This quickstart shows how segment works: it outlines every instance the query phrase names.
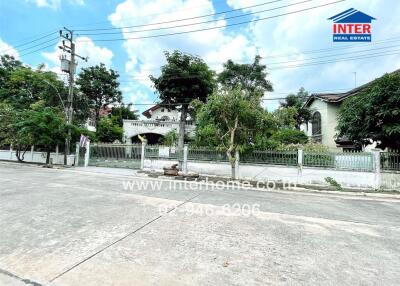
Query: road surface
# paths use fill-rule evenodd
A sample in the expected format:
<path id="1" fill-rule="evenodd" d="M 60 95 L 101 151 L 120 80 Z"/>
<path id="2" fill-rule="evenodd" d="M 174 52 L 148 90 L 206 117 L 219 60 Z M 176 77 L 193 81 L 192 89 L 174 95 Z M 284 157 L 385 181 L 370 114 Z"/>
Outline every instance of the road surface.
<path id="1" fill-rule="evenodd" d="M 241 189 L 202 190 L 187 186 L 176 188 L 167 181 L 158 186 L 134 184 L 127 188 L 126 182 L 157 182 L 153 179 L 137 178 L 138 174 L 132 170 L 109 170 L 100 168 L 59 170 L 13 164 L 0 163 L 0 285 L 243 285 L 400 285 L 400 200 L 351 196 L 258 191 Z"/>

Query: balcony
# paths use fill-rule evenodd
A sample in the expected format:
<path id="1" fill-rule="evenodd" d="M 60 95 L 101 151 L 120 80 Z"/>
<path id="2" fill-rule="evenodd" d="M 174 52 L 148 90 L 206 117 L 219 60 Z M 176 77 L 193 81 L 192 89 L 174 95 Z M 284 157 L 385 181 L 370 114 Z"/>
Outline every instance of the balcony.
<path id="1" fill-rule="evenodd" d="M 163 135 L 163 136 L 169 132 L 175 129 L 178 134 L 179 132 L 179 121 L 171 121 L 149 120 L 123 120 L 123 126 L 124 134 L 125 138 L 131 138 L 140 134 L 152 133 L 156 134 Z M 186 121 L 185 131 L 187 135 L 193 135 L 194 129 L 195 131 L 195 126 L 192 121 Z"/>

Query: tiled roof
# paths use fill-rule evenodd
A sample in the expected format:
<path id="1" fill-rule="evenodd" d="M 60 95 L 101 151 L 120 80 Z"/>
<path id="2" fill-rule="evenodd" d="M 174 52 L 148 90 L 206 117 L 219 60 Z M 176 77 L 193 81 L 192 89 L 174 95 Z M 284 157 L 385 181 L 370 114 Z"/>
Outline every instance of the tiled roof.
<path id="1" fill-rule="evenodd" d="M 346 92 L 340 93 L 319 93 L 311 94 L 311 95 L 308 99 L 305 104 L 305 106 L 309 106 L 315 99 L 319 99 L 325 102 L 335 103 L 340 102 L 351 96 L 356 95 L 363 91 L 370 86 L 376 81 L 376 79 L 372 81 L 358 87 Z M 391 73 L 389 74 L 400 73 L 400 69 Z"/>

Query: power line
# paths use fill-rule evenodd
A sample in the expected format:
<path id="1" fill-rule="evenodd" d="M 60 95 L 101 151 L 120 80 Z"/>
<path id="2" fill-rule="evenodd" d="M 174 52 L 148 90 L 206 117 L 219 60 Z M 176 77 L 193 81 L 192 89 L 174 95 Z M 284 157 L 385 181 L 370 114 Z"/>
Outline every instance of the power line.
<path id="1" fill-rule="evenodd" d="M 199 29 L 195 30 L 178 32 L 162 34 L 152 35 L 137 37 L 126 38 L 104 39 L 93 39 L 93 41 L 102 42 L 119 41 L 123 41 L 141 39 L 155 38 L 168 36 L 184 34 L 198 32 L 211 30 L 229 27 L 252 23 L 261 21 L 280 17 L 294 14 L 315 9 L 327 6 L 346 1 L 347 0 L 339 0 L 336 1 L 311 7 L 303 9 L 285 13 L 280 14 L 267 17 L 261 18 L 235 23 L 227 24 L 222 26 L 218 26 Z M 81 42 L 87 42 L 87 40 L 81 40 Z"/>
<path id="2" fill-rule="evenodd" d="M 379 57 L 383 56 L 394 55 L 400 54 L 400 50 L 392 50 L 394 51 L 390 51 L 387 53 L 378 53 L 357 57 L 351 57 L 338 59 L 326 61 L 314 62 L 299 64 L 300 65 L 285 66 L 273 68 L 268 69 L 270 70 L 278 70 L 282 69 L 291 68 L 305 67 L 330 63 L 334 63 L 342 61 L 351 60 L 355 60 L 371 58 Z"/>
<path id="3" fill-rule="evenodd" d="M 27 55 L 41 51 L 42 51 L 50 47 L 52 47 L 56 45 L 58 43 L 56 42 L 53 43 L 44 47 L 42 47 L 38 49 L 25 53 L 20 55 L 21 57 Z"/>
<path id="4" fill-rule="evenodd" d="M 346 53 L 342 53 L 338 54 L 328 55 L 317 57 L 301 59 L 297 60 L 293 60 L 282 62 L 270 62 L 265 63 L 266 65 L 285 64 L 290 63 L 299 62 L 317 59 L 326 58 L 344 55 L 353 54 L 356 52 L 348 52 Z M 391 46 L 383 47 L 371 49 L 356 51 L 357 53 L 361 53 L 370 51 L 386 49 L 392 48 L 399 47 L 399 45 L 393 45 Z"/>
<path id="5" fill-rule="evenodd" d="M 53 32 L 46 34 L 43 36 L 30 41 L 19 44 L 7 49 L 1 51 L 0 53 L 3 53 L 10 50 L 15 49 L 19 47 L 21 47 L 35 42 L 48 37 L 56 33 L 54 30 Z"/>
<path id="6" fill-rule="evenodd" d="M 86 32 L 87 31 L 101 31 L 116 30 L 130 28 L 144 27 L 157 25 L 166 24 L 183 21 L 192 20 L 207 17 L 230 13 L 242 10 L 270 4 L 283 1 L 284 0 L 276 0 L 274 1 L 266 2 L 259 4 L 249 6 L 236 9 L 227 10 L 215 13 L 212 13 L 204 15 L 192 17 L 178 19 L 172 20 L 153 23 L 136 25 L 119 27 L 107 28 L 85 29 L 77 29 L 78 32 L 82 31 Z M 254 13 L 246 14 L 244 15 L 248 15 L 256 13 L 255 11 Z M 313 0 L 307 0 L 309 1 L 305 1 L 303 2 L 308 2 Z M 86 34 L 84 35 L 88 35 L 90 34 Z"/>
<path id="7" fill-rule="evenodd" d="M 193 10 L 196 8 L 207 6 L 209 6 L 209 4 L 204 4 L 206 5 L 200 5 L 188 8 L 182 9 L 178 9 L 173 11 L 169 13 L 165 12 L 166 13 L 158 13 L 148 14 L 140 16 L 130 17 L 124 18 L 118 21 L 121 22 L 131 19 L 138 19 L 145 18 L 162 15 L 169 15 L 173 14 L 177 12 Z M 109 21 L 100 21 L 98 22 L 90 23 L 75 25 L 69 25 L 72 27 L 78 27 L 91 26 L 104 23 L 109 23 Z M 226 0 L 214 0 L 211 2 L 219 2 L 224 1 Z"/>
<path id="8" fill-rule="evenodd" d="M 23 49 L 22 50 L 18 50 L 18 52 L 21 52 L 32 49 L 33 48 L 43 45 L 50 42 L 54 42 L 54 41 L 59 39 L 59 37 L 54 37 L 56 38 L 53 38 L 43 42 L 37 44 Z"/>

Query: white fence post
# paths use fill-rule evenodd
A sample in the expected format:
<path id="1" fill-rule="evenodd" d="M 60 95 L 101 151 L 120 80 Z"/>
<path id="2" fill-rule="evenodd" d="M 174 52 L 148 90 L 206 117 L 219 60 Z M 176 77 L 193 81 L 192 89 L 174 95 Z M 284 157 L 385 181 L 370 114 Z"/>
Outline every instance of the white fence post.
<path id="1" fill-rule="evenodd" d="M 145 148 L 146 142 L 143 141 L 141 147 L 141 162 L 140 169 L 143 170 L 144 168 L 145 152 Z"/>
<path id="2" fill-rule="evenodd" d="M 380 189 L 381 185 L 381 150 L 377 149 L 373 149 L 372 152 L 373 153 L 374 169 L 375 178 L 374 179 L 375 189 Z"/>
<path id="3" fill-rule="evenodd" d="M 299 149 L 297 150 L 298 152 L 298 165 L 301 169 L 303 165 L 303 149 Z"/>
<path id="4" fill-rule="evenodd" d="M 56 147 L 55 162 L 55 164 L 58 164 L 59 154 L 59 146 L 57 143 Z"/>
<path id="5" fill-rule="evenodd" d="M 76 143 L 75 160 L 75 164 L 74 162 L 75 167 L 79 166 L 79 159 L 80 153 L 79 155 L 80 149 L 80 143 L 78 143 L 80 142 Z"/>
<path id="6" fill-rule="evenodd" d="M 236 160 L 235 161 L 235 179 L 239 179 L 240 177 L 239 172 L 240 172 L 239 168 L 240 164 L 240 159 L 239 152 L 240 151 L 236 150 L 235 155 Z"/>
<path id="7" fill-rule="evenodd" d="M 32 145 L 31 148 L 31 162 L 35 161 L 34 160 L 34 145 Z"/>
<path id="8" fill-rule="evenodd" d="M 183 154 L 183 168 L 184 174 L 187 174 L 188 172 L 188 145 L 186 144 L 184 145 Z"/>
<path id="9" fill-rule="evenodd" d="M 10 146 L 10 150 L 9 159 L 12 160 L 12 156 L 13 148 L 12 143 Z"/>
<path id="10" fill-rule="evenodd" d="M 86 142 L 86 146 L 85 161 L 84 166 L 87 167 L 89 163 L 90 153 L 90 141 L 88 141 Z"/>

